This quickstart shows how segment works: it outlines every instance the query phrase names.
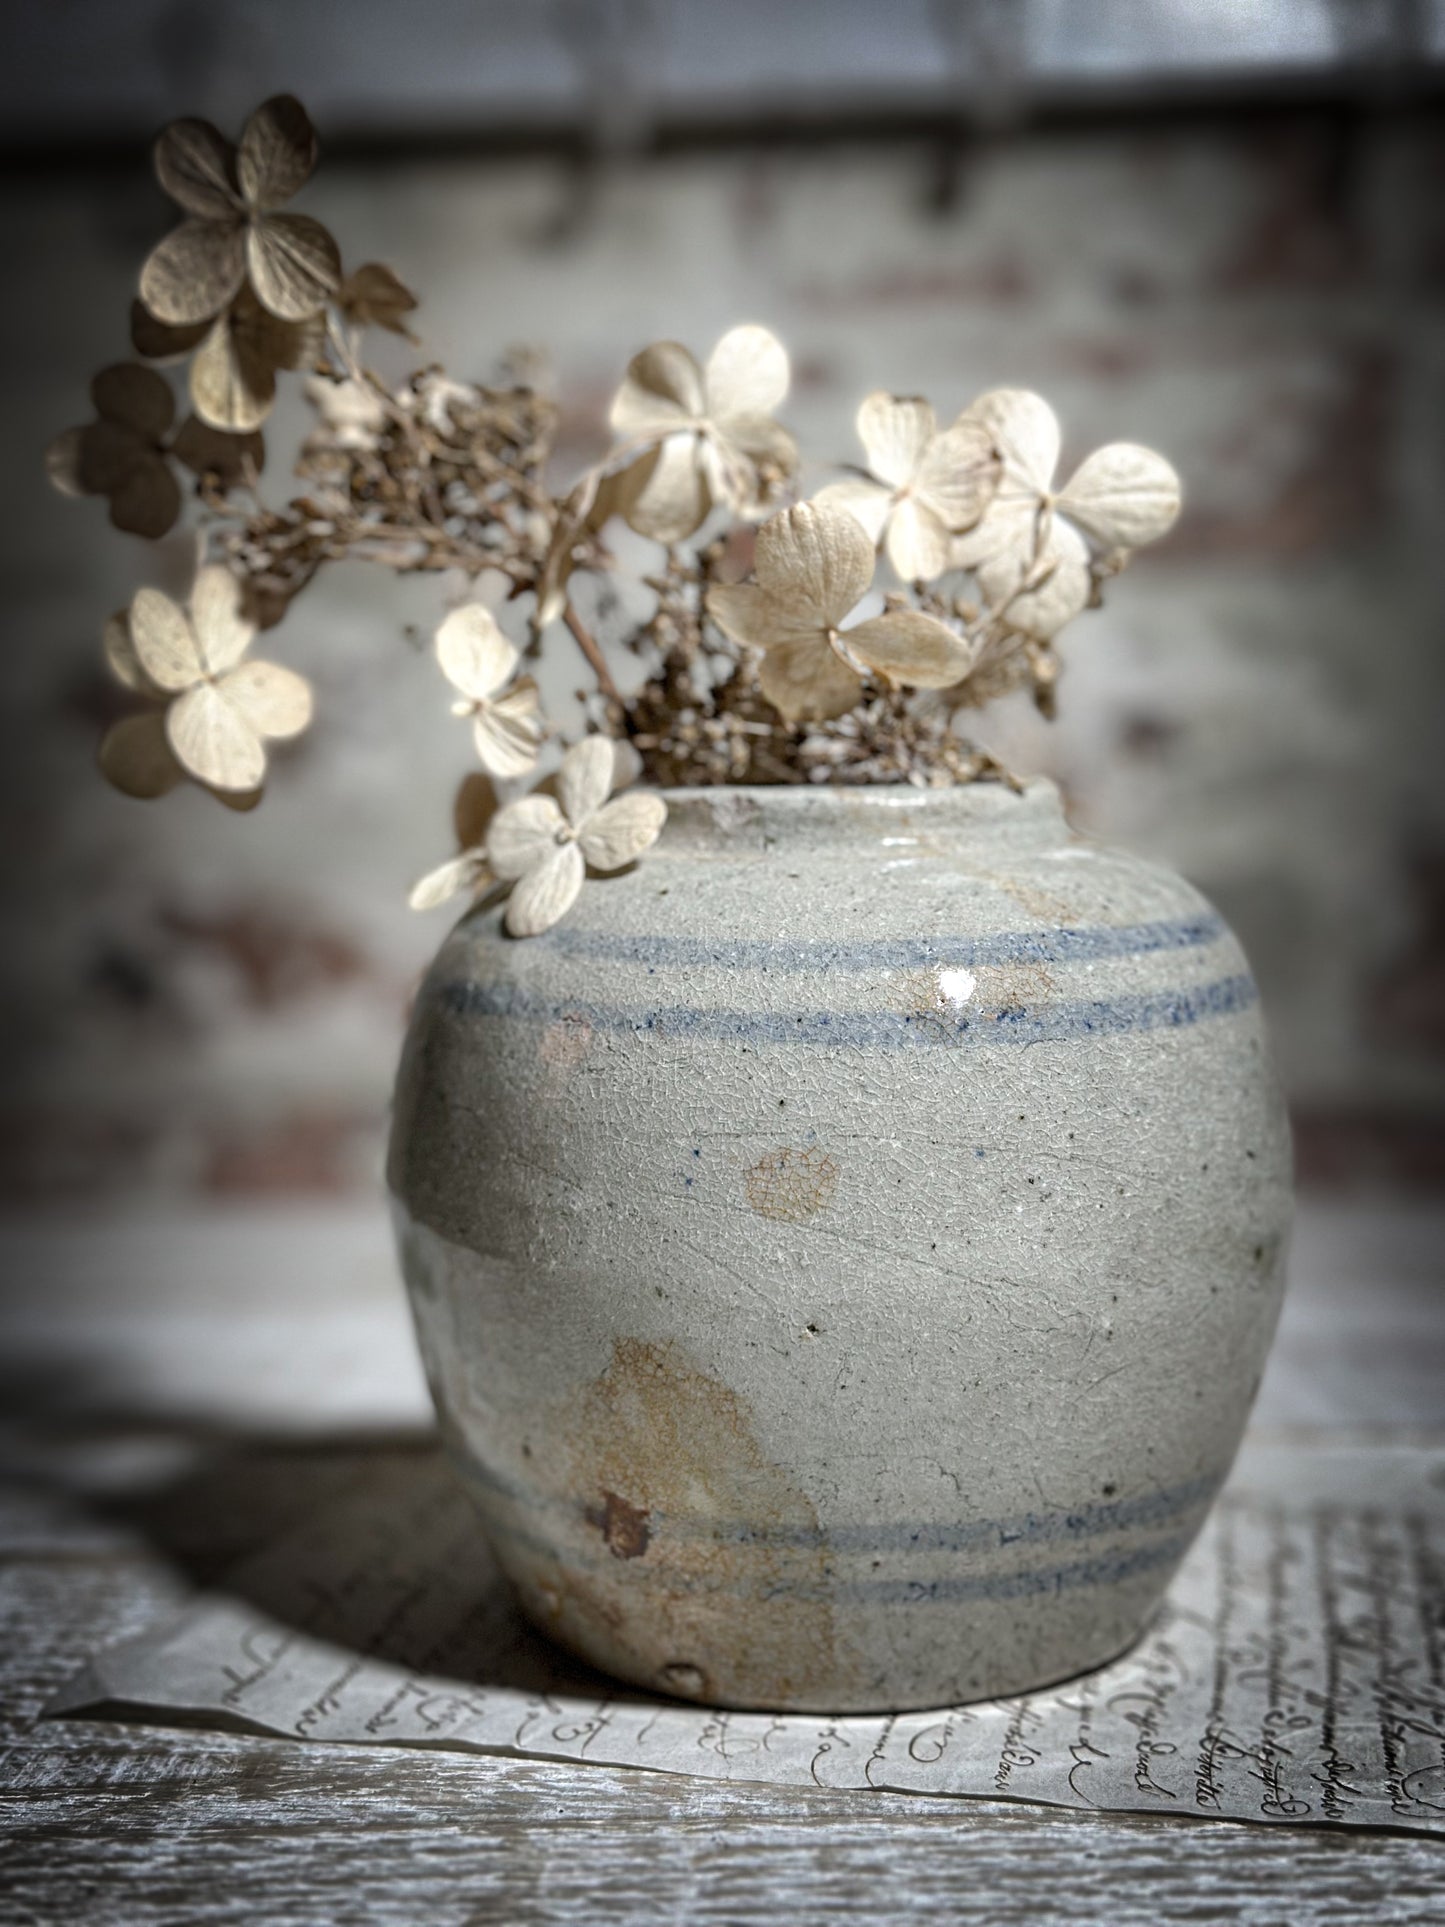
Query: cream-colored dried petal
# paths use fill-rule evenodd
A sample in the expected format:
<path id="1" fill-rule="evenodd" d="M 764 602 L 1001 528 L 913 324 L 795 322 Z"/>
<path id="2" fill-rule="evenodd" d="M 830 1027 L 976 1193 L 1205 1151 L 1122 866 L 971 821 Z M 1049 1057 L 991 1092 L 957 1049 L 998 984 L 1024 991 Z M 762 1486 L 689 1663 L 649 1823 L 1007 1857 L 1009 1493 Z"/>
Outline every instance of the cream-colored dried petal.
<path id="1" fill-rule="evenodd" d="M 187 690 L 207 673 L 206 663 L 187 615 L 163 592 L 146 585 L 137 591 L 130 608 L 129 626 L 133 651 L 145 675 L 156 688 L 172 693 Z"/>
<path id="2" fill-rule="evenodd" d="M 696 442 L 696 457 L 703 479 L 703 493 L 710 507 L 719 504 L 725 505 L 741 518 L 760 512 L 761 477 L 753 461 L 736 445 L 718 433 L 708 429 Z"/>
<path id="3" fill-rule="evenodd" d="M 151 442 L 159 442 L 173 424 L 175 409 L 174 396 L 169 382 L 154 370 L 138 363 L 120 363 L 101 369 L 90 384 L 91 398 L 97 414 L 102 420 L 127 428 Z"/>
<path id="4" fill-rule="evenodd" d="M 823 508 L 841 508 L 851 514 L 868 535 L 875 548 L 881 539 L 888 520 L 894 497 L 893 491 L 888 485 L 860 477 L 850 477 L 824 487 L 811 499 Z"/>
<path id="5" fill-rule="evenodd" d="M 641 776 L 643 768 L 642 757 L 629 739 L 615 739 L 613 743 L 614 763 L 611 790 L 614 794 L 626 788 Z"/>
<path id="6" fill-rule="evenodd" d="M 204 337 L 211 325 L 209 317 L 187 325 L 172 326 L 157 319 L 138 297 L 132 300 L 130 312 L 130 336 L 133 350 L 148 361 L 168 361 L 179 360 L 192 351 Z"/>
<path id="7" fill-rule="evenodd" d="M 778 478 L 786 478 L 795 472 L 798 462 L 797 444 L 793 436 L 770 418 L 761 416 L 730 417 L 719 433 L 729 445 L 740 452 L 757 469 L 765 469 Z"/>
<path id="8" fill-rule="evenodd" d="M 243 656 L 255 634 L 256 626 L 245 609 L 242 585 L 230 569 L 220 564 L 210 564 L 197 571 L 190 597 L 191 624 L 207 674 L 217 675 L 231 669 Z"/>
<path id="9" fill-rule="evenodd" d="M 527 774 L 535 765 L 543 736 L 536 683 L 529 675 L 484 705 L 474 721 L 474 739 L 479 759 L 486 770 L 501 780 L 511 780 Z"/>
<path id="10" fill-rule="evenodd" d="M 907 582 L 931 581 L 950 567 L 952 541 L 950 533 L 938 516 L 918 498 L 907 497 L 896 505 L 888 524 L 885 547 L 890 563 L 901 580 Z"/>
<path id="11" fill-rule="evenodd" d="M 209 122 L 188 117 L 169 124 L 156 140 L 153 155 L 155 173 L 163 190 L 190 215 L 213 220 L 234 218 L 237 206 L 234 150 L 230 142 Z"/>
<path id="12" fill-rule="evenodd" d="M 974 527 L 954 537 L 951 544 L 951 567 L 958 569 L 979 570 L 988 565 L 997 567 L 1010 560 L 1021 569 L 1031 554 L 1043 509 L 1038 495 L 1026 485 L 1005 477 L 986 513 Z"/>
<path id="13" fill-rule="evenodd" d="M 729 432 L 734 420 L 769 416 L 786 397 L 790 378 L 789 360 L 783 345 L 768 329 L 749 323 L 730 329 L 717 343 L 707 361 L 703 379 L 706 411 L 710 419 Z"/>
<path id="14" fill-rule="evenodd" d="M 256 353 L 231 313 L 219 317 L 192 361 L 189 380 L 190 396 L 197 415 L 209 426 L 223 432 L 244 434 L 255 430 L 270 414 L 276 389 L 275 366 Z"/>
<path id="15" fill-rule="evenodd" d="M 1133 549 L 1159 539 L 1175 522 L 1181 505 L 1181 485 L 1177 473 L 1164 458 L 1148 448 L 1128 443 L 1113 443 L 1094 452 L 1078 467 L 1059 499 L 1057 506 L 1105 549 Z"/>
<path id="16" fill-rule="evenodd" d="M 575 842 L 556 847 L 517 883 L 507 903 L 504 922 L 509 933 L 517 937 L 536 936 L 553 926 L 571 907 L 580 891 L 585 873 L 583 857 Z"/>
<path id="17" fill-rule="evenodd" d="M 905 609 L 885 614 L 844 632 L 843 642 L 857 659 L 894 682 L 922 688 L 944 688 L 961 679 L 973 665 L 975 651 L 944 623 L 920 611 Z"/>
<path id="18" fill-rule="evenodd" d="M 82 458 L 83 446 L 86 430 L 82 427 L 73 427 L 56 436 L 49 445 L 44 458 L 47 477 L 53 487 L 66 496 L 77 498 L 89 492 L 84 483 Z"/>
<path id="19" fill-rule="evenodd" d="M 484 701 L 505 686 L 517 668 L 518 650 L 502 632 L 492 612 L 480 603 L 467 603 L 450 611 L 435 633 L 436 656 L 444 675 L 459 692 L 475 701 Z"/>
<path id="20" fill-rule="evenodd" d="M 147 451 L 146 457 L 136 462 L 108 492 L 109 519 L 117 529 L 151 540 L 158 540 L 173 527 L 181 512 L 182 500 L 179 484 L 165 459 L 156 451 Z"/>
<path id="21" fill-rule="evenodd" d="M 611 740 L 601 735 L 591 735 L 570 748 L 563 757 L 557 778 L 558 799 L 565 816 L 574 829 L 580 829 L 601 806 L 610 792 L 615 768 L 615 758 Z"/>
<path id="22" fill-rule="evenodd" d="M 169 744 L 162 712 L 152 711 L 122 718 L 109 728 L 99 748 L 99 765 L 104 776 L 121 793 L 146 801 L 166 794 L 181 781 L 184 773 Z"/>
<path id="23" fill-rule="evenodd" d="M 469 772 L 459 784 L 453 803 L 453 830 L 460 850 L 478 849 L 483 845 L 488 827 L 497 810 L 498 800 L 495 788 L 489 777 L 481 772 Z"/>
<path id="24" fill-rule="evenodd" d="M 263 210 L 275 209 L 291 198 L 314 171 L 318 150 L 316 133 L 302 103 L 291 95 L 280 95 L 267 100 L 253 112 L 243 131 L 236 160 L 236 176 L 242 195 L 251 207 Z"/>
<path id="25" fill-rule="evenodd" d="M 231 792 L 207 788 L 206 793 L 212 796 L 221 806 L 234 813 L 248 813 L 256 809 L 262 800 L 264 792 L 259 786 L 251 790 L 240 792 Z"/>
<path id="26" fill-rule="evenodd" d="M 98 421 L 87 425 L 81 436 L 79 471 L 82 492 L 89 494 L 108 494 L 122 484 L 139 464 L 156 457 L 157 450 L 133 430 L 111 422 Z"/>
<path id="27" fill-rule="evenodd" d="M 245 232 L 242 224 L 196 219 L 183 222 L 154 248 L 141 270 L 140 297 L 151 314 L 162 323 L 185 326 L 209 320 L 229 304 L 241 287 L 246 271 Z"/>
<path id="28" fill-rule="evenodd" d="M 899 397 L 880 390 L 869 394 L 860 405 L 856 419 L 856 429 L 867 455 L 869 468 L 875 476 L 895 489 L 909 485 L 914 479 L 925 452 L 937 429 L 936 415 L 930 403 L 922 397 Z"/>
<path id="29" fill-rule="evenodd" d="M 652 344 L 633 358 L 611 406 L 610 418 L 613 429 L 625 436 L 664 435 L 702 416 L 705 404 L 703 376 L 694 356 L 680 343 L 667 341 Z"/>
<path id="30" fill-rule="evenodd" d="M 566 821 L 557 801 L 551 796 L 535 793 L 507 806 L 496 814 L 487 830 L 485 845 L 488 862 L 497 876 L 504 880 L 516 879 L 541 862 L 558 843 L 559 834 L 566 830 Z"/>
<path id="31" fill-rule="evenodd" d="M 208 786 L 221 791 L 248 792 L 259 787 L 265 776 L 266 758 L 261 738 L 222 688 L 210 682 L 202 682 L 178 697 L 166 712 L 166 729 L 171 748 L 186 771 Z"/>
<path id="32" fill-rule="evenodd" d="M 279 740 L 291 739 L 304 731 L 312 719 L 314 704 L 311 686 L 303 676 L 281 665 L 263 659 L 244 662 L 220 679 L 216 687 L 260 738 Z"/>
<path id="33" fill-rule="evenodd" d="M 1018 554 L 977 570 L 980 586 L 993 607 L 1002 608 L 1008 625 L 1041 640 L 1049 640 L 1088 605 L 1091 589 L 1087 545 L 1073 525 L 1055 518 L 1046 536 L 1038 562 L 1031 567 L 1021 567 Z M 1037 585 L 1025 588 L 1025 581 Z"/>
<path id="34" fill-rule="evenodd" d="M 129 609 L 122 609 L 112 614 L 105 624 L 102 641 L 103 653 L 108 667 L 119 682 L 127 688 L 152 696 L 164 696 L 167 692 L 161 689 L 147 676 L 135 649 L 131 634 Z"/>
<path id="35" fill-rule="evenodd" d="M 784 642 L 827 641 L 819 622 L 799 617 L 753 584 L 715 585 L 707 592 L 706 612 L 723 632 L 735 641 L 760 647 L 770 647 Z"/>
<path id="36" fill-rule="evenodd" d="M 252 221 L 246 236 L 246 260 L 256 297 L 269 312 L 284 320 L 301 321 L 319 312 L 340 284 L 340 256 L 335 241 L 319 222 L 304 214 L 268 213 Z"/>
<path id="37" fill-rule="evenodd" d="M 788 721 L 828 720 L 846 713 L 856 704 L 862 691 L 861 679 L 821 635 L 811 639 L 784 642 L 768 650 L 759 668 L 759 683 L 763 694 Z"/>
<path id="38" fill-rule="evenodd" d="M 235 434 L 213 428 L 193 414 L 188 416 L 171 442 L 170 453 L 195 475 L 209 477 L 223 488 L 233 487 L 264 468 L 266 443 L 259 433 Z"/>
<path id="39" fill-rule="evenodd" d="M 841 621 L 873 585 L 875 549 L 853 514 L 842 508 L 805 502 L 781 511 L 760 528 L 755 551 L 755 574 L 758 585 L 775 603 L 805 625 L 828 628 Z"/>
<path id="40" fill-rule="evenodd" d="M 1041 494 L 1049 491 L 1057 464 L 1061 437 L 1058 420 L 1048 403 L 1033 391 L 1003 388 L 987 392 L 974 401 L 958 420 L 979 422 L 987 429 L 1007 468 Z"/>
<path id="41" fill-rule="evenodd" d="M 579 846 L 588 865 L 602 872 L 614 871 L 635 860 L 657 840 L 667 816 L 666 804 L 656 792 L 638 791 L 616 797 L 595 813 L 579 836 Z"/>
<path id="42" fill-rule="evenodd" d="M 408 897 L 408 906 L 415 911 L 427 911 L 440 906 L 462 892 L 477 894 L 490 879 L 484 853 L 479 849 L 468 849 L 429 872 L 414 885 Z"/>
<path id="43" fill-rule="evenodd" d="M 699 436 L 690 430 L 667 436 L 648 459 L 644 482 L 625 510 L 625 517 L 632 529 L 661 543 L 678 542 L 695 532 L 710 511 L 711 501 L 701 459 L 701 446 Z"/>
<path id="44" fill-rule="evenodd" d="M 347 319 L 357 325 L 376 325 L 411 340 L 416 339 L 403 318 L 418 307 L 418 299 L 390 268 L 380 263 L 364 263 L 346 277 L 337 292 L 337 301 Z"/>
<path id="45" fill-rule="evenodd" d="M 1000 468 L 988 430 L 981 422 L 961 421 L 935 437 L 926 450 L 918 470 L 912 496 L 930 510 L 949 531 L 960 531 L 974 524 L 985 511 L 997 488 Z"/>

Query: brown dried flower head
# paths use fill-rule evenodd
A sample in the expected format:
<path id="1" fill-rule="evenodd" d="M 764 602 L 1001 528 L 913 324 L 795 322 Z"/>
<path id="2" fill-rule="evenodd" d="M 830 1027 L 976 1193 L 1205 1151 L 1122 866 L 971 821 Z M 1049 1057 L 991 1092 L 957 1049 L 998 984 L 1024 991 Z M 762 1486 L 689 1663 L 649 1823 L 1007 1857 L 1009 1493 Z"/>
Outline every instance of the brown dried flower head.
<path id="1" fill-rule="evenodd" d="M 236 148 L 205 120 L 183 119 L 169 124 L 157 141 L 153 159 L 159 183 L 188 217 L 152 251 L 141 272 L 140 295 L 147 309 L 159 322 L 187 327 L 213 318 L 231 303 L 248 280 L 263 308 L 281 320 L 301 321 L 317 313 L 336 292 L 341 278 L 339 249 L 325 228 L 310 216 L 281 211 L 313 172 L 318 152 L 315 132 L 301 102 L 282 94 L 263 103 L 250 117 Z"/>
<path id="2" fill-rule="evenodd" d="M 771 416 L 787 394 L 790 375 L 787 353 L 775 336 L 760 326 L 744 325 L 725 333 L 702 368 L 688 349 L 675 342 L 657 342 L 634 357 L 611 408 L 611 425 L 629 443 L 644 442 L 647 450 L 632 467 L 633 483 L 621 513 L 639 533 L 670 544 L 694 533 L 717 503 L 745 516 L 758 510 L 772 487 L 795 471 L 797 446 Z"/>
<path id="3" fill-rule="evenodd" d="M 197 572 L 187 613 L 160 590 L 146 587 L 137 591 L 125 623 L 111 622 L 105 634 L 107 661 L 122 684 L 165 705 L 163 735 L 175 760 L 186 774 L 219 793 L 246 795 L 259 791 L 266 773 L 266 743 L 299 735 L 311 719 L 312 701 L 309 684 L 295 672 L 265 660 L 244 660 L 256 627 L 242 610 L 240 584 L 227 568 L 213 564 Z"/>
<path id="4" fill-rule="evenodd" d="M 822 504 L 846 508 L 862 525 L 876 545 L 881 543 L 896 574 L 904 582 L 931 581 L 950 567 L 954 536 L 979 521 L 997 486 L 1000 467 L 987 426 L 963 414 L 949 429 L 939 431 L 933 407 L 921 397 L 899 397 L 880 391 L 866 397 L 858 411 L 856 428 L 868 458 L 868 475 L 829 485 L 813 499 Z"/>
<path id="5" fill-rule="evenodd" d="M 860 700 L 867 671 L 887 682 L 938 689 L 961 680 L 974 660 L 968 644 L 942 621 L 914 609 L 898 609 L 845 629 L 842 624 L 873 585 L 875 558 L 873 543 L 849 510 L 807 502 L 781 512 L 761 527 L 756 544 L 755 585 L 713 586 L 707 597 L 708 614 L 729 637 L 764 651 L 758 679 L 764 695 L 789 720 L 825 720 L 843 715 Z"/>

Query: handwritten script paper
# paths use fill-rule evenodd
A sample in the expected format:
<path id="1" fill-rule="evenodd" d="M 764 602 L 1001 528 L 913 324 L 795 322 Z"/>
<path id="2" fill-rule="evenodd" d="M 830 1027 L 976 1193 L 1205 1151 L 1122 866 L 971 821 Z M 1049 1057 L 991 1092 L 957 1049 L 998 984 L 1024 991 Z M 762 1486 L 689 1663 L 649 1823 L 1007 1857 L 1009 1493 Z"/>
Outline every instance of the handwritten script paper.
<path id="1" fill-rule="evenodd" d="M 559 1656 L 524 1627 L 480 1540 L 470 1505 L 435 1452 L 379 1451 L 326 1514 L 239 1566 L 220 1593 L 201 1595 L 169 1623 L 97 1656 L 48 1710 L 206 1724 L 303 1740 L 473 1750 L 655 1769 L 723 1779 L 1012 1798 L 1074 1808 L 1445 1831 L 1445 1446 L 1254 1446 L 1247 1450 L 1148 1637 L 1125 1659 L 1057 1689 L 1014 1700 L 892 1717 L 829 1718 L 716 1712 L 624 1692 Z"/>

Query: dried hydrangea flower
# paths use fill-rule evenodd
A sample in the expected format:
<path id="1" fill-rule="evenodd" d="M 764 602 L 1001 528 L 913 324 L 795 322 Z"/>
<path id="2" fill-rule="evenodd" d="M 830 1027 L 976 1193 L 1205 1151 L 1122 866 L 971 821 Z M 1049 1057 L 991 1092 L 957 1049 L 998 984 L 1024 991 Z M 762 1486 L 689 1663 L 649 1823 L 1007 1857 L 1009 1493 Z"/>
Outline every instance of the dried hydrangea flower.
<path id="1" fill-rule="evenodd" d="M 637 484 L 623 511 L 632 528 L 659 541 L 675 542 L 693 533 L 718 502 L 744 515 L 758 508 L 771 480 L 782 480 L 796 468 L 797 450 L 792 438 L 770 417 L 789 389 L 789 363 L 783 345 L 765 328 L 745 324 L 722 336 L 703 369 L 689 350 L 675 342 L 657 342 L 634 357 L 611 407 L 611 426 L 628 440 L 648 443 L 647 451 L 633 467 Z"/>
<path id="2" fill-rule="evenodd" d="M 108 665 L 121 684 L 149 701 L 150 707 L 120 718 L 107 729 L 97 756 L 103 776 L 121 793 L 140 800 L 157 800 L 188 778 L 171 746 L 165 729 L 165 692 L 153 684 L 140 663 L 131 635 L 129 609 L 121 609 L 110 618 L 104 629 L 103 648 Z M 233 811 L 248 811 L 260 803 L 260 787 L 251 791 L 231 793 L 207 791 Z"/>
<path id="3" fill-rule="evenodd" d="M 155 540 L 173 528 L 182 507 L 181 491 L 168 458 L 175 458 L 197 475 L 208 477 L 224 489 L 242 478 L 249 464 L 258 470 L 265 456 L 260 437 L 234 437 L 214 431 L 190 416 L 171 437 L 175 401 L 166 379 L 138 363 L 123 363 L 101 370 L 90 384 L 98 421 L 66 431 L 52 443 L 45 459 L 51 482 L 65 494 L 103 496 L 108 499 L 111 521 L 117 528 Z"/>
<path id="4" fill-rule="evenodd" d="M 167 459 L 167 438 L 174 419 L 174 396 L 167 380 L 139 363 L 123 363 L 100 370 L 90 385 L 97 421 L 61 434 L 47 452 L 47 470 L 54 485 L 66 494 L 103 495 L 108 501 L 111 521 L 117 528 L 155 540 L 167 533 L 181 514 L 181 491 Z"/>
<path id="5" fill-rule="evenodd" d="M 505 913 L 506 928 L 514 937 L 537 935 L 554 925 L 575 902 L 588 867 L 606 873 L 628 866 L 656 841 L 666 819 L 666 804 L 656 793 L 631 791 L 611 797 L 620 770 L 613 743 L 602 736 L 590 736 L 567 751 L 556 777 L 556 797 L 538 791 L 500 810 L 488 826 L 484 847 L 486 864 L 497 880 L 515 883 Z"/>
<path id="6" fill-rule="evenodd" d="M 450 611 L 435 634 L 435 649 L 442 671 L 459 694 L 452 713 L 471 717 L 477 754 L 488 773 L 502 780 L 524 776 L 535 766 L 543 735 L 537 684 L 530 675 L 515 678 L 520 656 L 516 646 L 503 634 L 491 610 L 474 601 Z"/>
<path id="7" fill-rule="evenodd" d="M 176 760 L 185 772 L 214 791 L 242 795 L 260 790 L 266 772 L 266 741 L 299 735 L 311 719 L 312 699 L 309 684 L 293 671 L 264 660 L 243 660 L 256 628 L 241 608 L 240 585 L 228 569 L 214 564 L 198 571 L 187 614 L 165 593 L 145 586 L 135 594 L 125 625 L 109 624 L 105 636 L 106 657 L 116 677 L 134 690 L 166 704 L 163 731 Z"/>
<path id="8" fill-rule="evenodd" d="M 341 278 L 339 250 L 326 229 L 310 216 L 280 211 L 311 175 L 317 156 L 317 137 L 302 105 L 285 94 L 264 102 L 249 118 L 237 149 L 208 122 L 187 118 L 168 125 L 156 143 L 154 159 L 158 182 L 188 217 L 155 247 L 141 270 L 140 295 L 148 311 L 160 322 L 182 327 L 206 321 L 224 311 L 248 280 L 262 306 L 281 320 L 300 321 L 317 313 L 337 290 Z"/>
<path id="9" fill-rule="evenodd" d="M 417 298 L 390 268 L 380 263 L 364 263 L 349 274 L 337 290 L 336 301 L 346 319 L 355 326 L 376 325 L 415 343 L 417 338 L 405 323 L 404 317 L 417 309 Z"/>
<path id="10" fill-rule="evenodd" d="M 905 582 L 930 581 L 950 567 L 953 537 L 977 522 L 989 503 L 998 480 L 999 465 L 987 427 L 965 415 L 940 432 L 933 407 L 921 397 L 897 397 L 880 390 L 864 398 L 856 418 L 857 433 L 867 455 L 869 475 L 831 484 L 813 498 L 821 503 L 846 508 L 860 522 L 876 546 L 881 543 L 896 574 Z"/>
<path id="11" fill-rule="evenodd" d="M 972 648 L 941 621 L 913 609 L 894 610 L 845 630 L 841 625 L 872 585 L 875 561 L 874 544 L 849 510 L 806 502 L 778 513 L 758 531 L 754 585 L 714 586 L 707 595 L 707 611 L 728 637 L 764 650 L 758 681 L 764 694 L 788 721 L 831 719 L 852 709 L 863 693 L 863 669 L 891 682 L 925 688 L 945 687 L 962 679 L 973 662 Z"/>
<path id="12" fill-rule="evenodd" d="M 1088 456 L 1060 491 L 1052 483 L 1062 441 L 1058 419 L 1046 401 L 1028 390 L 998 389 L 981 396 L 964 414 L 988 431 L 1004 464 L 997 492 L 981 522 L 954 545 L 953 565 L 974 570 L 984 595 L 995 609 L 1006 610 L 1009 626 L 1046 641 L 1088 605 L 1091 592 L 1090 548 L 1107 554 L 1136 548 L 1162 537 L 1178 516 L 1181 497 L 1179 478 L 1165 458 L 1137 444 L 1113 443 Z"/>

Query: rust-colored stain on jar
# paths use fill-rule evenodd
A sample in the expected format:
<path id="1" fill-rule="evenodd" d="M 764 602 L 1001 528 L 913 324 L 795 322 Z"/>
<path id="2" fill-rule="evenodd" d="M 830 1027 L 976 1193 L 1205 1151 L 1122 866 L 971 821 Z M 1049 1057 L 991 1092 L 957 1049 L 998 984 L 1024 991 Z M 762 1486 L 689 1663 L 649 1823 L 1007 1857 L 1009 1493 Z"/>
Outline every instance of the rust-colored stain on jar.
<path id="1" fill-rule="evenodd" d="M 547 1631 L 563 1644 L 597 1655 L 623 1677 L 688 1698 L 743 1705 L 805 1703 L 836 1670 L 828 1552 L 813 1505 L 758 1445 L 747 1403 L 674 1343 L 621 1339 L 606 1371 L 555 1410 L 545 1431 L 555 1445 L 548 1471 L 582 1507 L 583 1531 L 602 1557 L 531 1554 L 512 1569 L 527 1604 Z"/>
<path id="2" fill-rule="evenodd" d="M 821 1149 L 783 1147 L 766 1154 L 746 1172 L 745 1187 L 748 1204 L 759 1216 L 780 1222 L 801 1223 L 819 1214 L 832 1201 L 839 1181 L 840 1167 L 836 1158 Z"/>

